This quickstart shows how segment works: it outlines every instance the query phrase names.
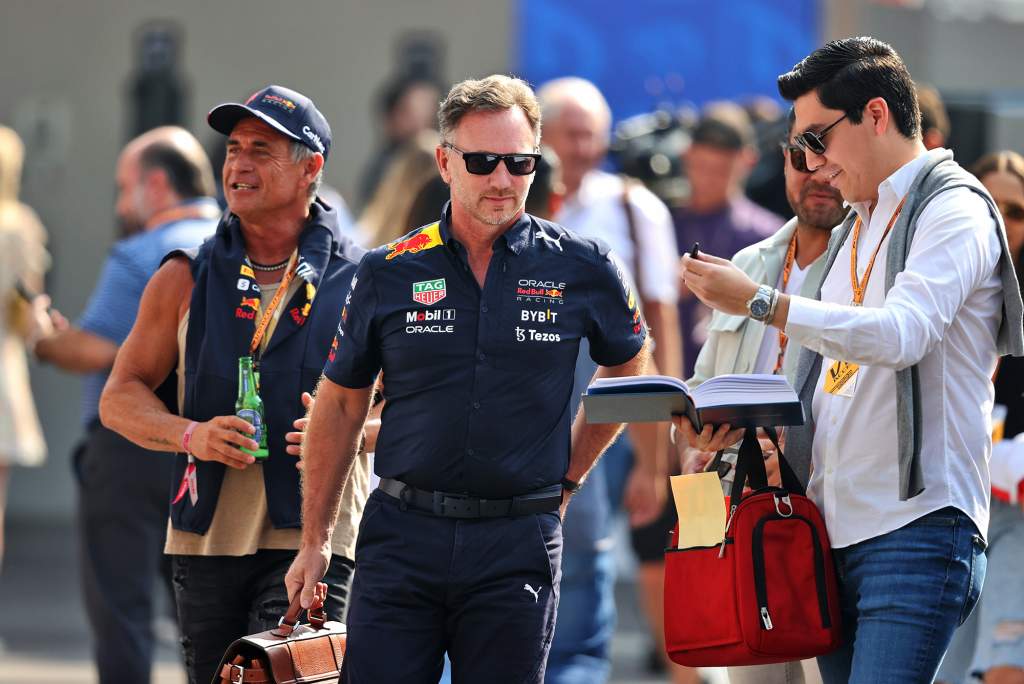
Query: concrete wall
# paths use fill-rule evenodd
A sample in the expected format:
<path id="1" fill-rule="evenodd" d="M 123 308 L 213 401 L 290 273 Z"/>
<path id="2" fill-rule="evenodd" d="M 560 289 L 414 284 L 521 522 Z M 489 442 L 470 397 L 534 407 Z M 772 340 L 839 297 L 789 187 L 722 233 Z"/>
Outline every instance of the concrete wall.
<path id="1" fill-rule="evenodd" d="M 373 95 L 394 66 L 394 40 L 412 29 L 436 31 L 448 42 L 445 74 L 451 80 L 509 69 L 512 7 L 508 1 L 474 2 L 470 0 L 304 0 L 288 3 L 259 0 L 87 0 L 1 0 L 0 9 L 0 122 L 18 127 L 33 144 L 23 192 L 24 200 L 36 207 L 50 232 L 54 264 L 47 284 L 58 308 L 73 318 L 83 309 L 113 235 L 113 172 L 118 151 L 128 135 L 127 83 L 131 72 L 136 27 L 151 19 L 173 19 L 184 29 L 183 71 L 191 86 L 190 125 L 204 141 L 213 137 L 202 116 L 218 102 L 240 98 L 270 82 L 287 85 L 312 96 L 333 126 L 334 142 L 326 179 L 349 197 L 377 136 L 371 118 Z M 45 468 L 15 471 L 11 487 L 10 516 L 68 516 L 74 508 L 67 453 L 81 432 L 78 415 L 79 383 L 75 377 L 46 368 L 34 368 L 33 382 L 51 453 Z"/>

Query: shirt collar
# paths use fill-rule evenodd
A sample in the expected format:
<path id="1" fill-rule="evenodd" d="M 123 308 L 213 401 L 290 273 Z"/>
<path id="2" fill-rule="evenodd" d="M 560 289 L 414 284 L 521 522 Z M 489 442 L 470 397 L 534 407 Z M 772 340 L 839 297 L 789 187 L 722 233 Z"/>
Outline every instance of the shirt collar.
<path id="1" fill-rule="evenodd" d="M 530 227 L 532 223 L 530 215 L 523 212 L 517 221 L 510 225 L 495 241 L 494 246 L 495 251 L 501 245 L 505 246 L 518 256 L 529 243 L 530 237 Z M 453 250 L 456 245 L 463 247 L 452 234 L 450 226 L 451 206 L 450 199 L 443 207 L 440 222 L 440 235 L 443 242 L 448 249 Z"/>

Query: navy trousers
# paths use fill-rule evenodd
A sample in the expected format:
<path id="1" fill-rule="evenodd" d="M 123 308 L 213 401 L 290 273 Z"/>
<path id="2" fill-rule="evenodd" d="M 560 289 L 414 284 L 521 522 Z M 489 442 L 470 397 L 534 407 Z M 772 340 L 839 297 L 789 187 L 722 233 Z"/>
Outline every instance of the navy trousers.
<path id="1" fill-rule="evenodd" d="M 163 554 L 173 462 L 170 454 L 148 451 L 96 423 L 74 458 L 75 474 L 79 486 L 78 517 L 83 592 L 93 638 L 94 653 L 100 684 L 145 684 L 149 682 L 154 649 L 152 625 L 158 592 L 166 592 L 170 598 L 169 561 Z"/>
<path id="2" fill-rule="evenodd" d="M 442 673 L 444 652 L 450 655 L 453 683 L 542 683 L 554 629 L 561 569 L 562 534 L 558 512 L 507 518 L 471 519 L 442 518 L 400 507 L 398 501 L 377 489 L 370 496 L 361 521 L 356 550 L 356 564 L 347 620 L 349 631 L 343 682 L 365 684 L 388 682 L 435 684 Z"/>

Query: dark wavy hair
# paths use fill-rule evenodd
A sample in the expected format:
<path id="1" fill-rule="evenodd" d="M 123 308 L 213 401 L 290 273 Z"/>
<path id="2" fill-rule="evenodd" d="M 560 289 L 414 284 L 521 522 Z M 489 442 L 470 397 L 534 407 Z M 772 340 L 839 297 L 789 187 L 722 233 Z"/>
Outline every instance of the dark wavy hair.
<path id="1" fill-rule="evenodd" d="M 792 70 L 778 77 L 778 91 L 784 99 L 792 101 L 815 90 L 824 107 L 843 111 L 853 124 L 861 123 L 863 110 L 869 100 L 880 96 L 886 101 L 898 129 L 903 136 L 909 139 L 921 137 L 921 115 L 915 85 L 903 61 L 890 45 L 871 37 L 851 37 L 830 42 L 815 51 L 794 66 Z"/>

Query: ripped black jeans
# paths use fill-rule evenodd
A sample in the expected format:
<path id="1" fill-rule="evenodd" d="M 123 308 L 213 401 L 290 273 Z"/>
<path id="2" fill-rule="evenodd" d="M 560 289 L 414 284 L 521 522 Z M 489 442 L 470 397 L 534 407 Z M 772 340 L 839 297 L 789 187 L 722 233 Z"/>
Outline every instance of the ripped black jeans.
<path id="1" fill-rule="evenodd" d="M 176 555 L 172 557 L 172 576 L 181 632 L 185 664 L 190 684 L 208 684 L 213 678 L 217 665 L 230 644 L 239 637 L 274 628 L 289 606 L 283 578 L 297 552 L 290 550 L 260 550 L 255 554 L 241 557 Z M 350 559 L 334 555 L 324 581 L 329 585 L 326 608 L 329 619 L 343 620 L 354 563 Z"/>

